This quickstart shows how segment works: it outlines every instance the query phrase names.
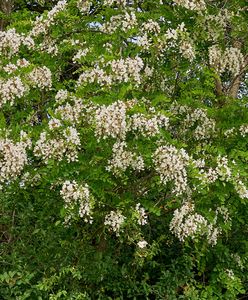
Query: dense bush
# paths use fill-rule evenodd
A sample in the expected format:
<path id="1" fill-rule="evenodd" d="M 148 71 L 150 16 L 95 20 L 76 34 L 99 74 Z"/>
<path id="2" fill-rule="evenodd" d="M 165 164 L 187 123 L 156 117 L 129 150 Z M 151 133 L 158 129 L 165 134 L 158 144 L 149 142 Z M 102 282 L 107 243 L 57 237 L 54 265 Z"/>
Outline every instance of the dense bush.
<path id="1" fill-rule="evenodd" d="M 247 93 L 247 72 L 248 58 L 246 1 L 177 0 L 173 1 L 157 0 L 101 0 L 36 1 L 12 1 L 3 0 L 2 4 L 0 40 L 0 213 L 1 260 L 0 291 L 1 299 L 236 299 L 248 297 L 248 243 L 247 136 L 248 132 Z"/>

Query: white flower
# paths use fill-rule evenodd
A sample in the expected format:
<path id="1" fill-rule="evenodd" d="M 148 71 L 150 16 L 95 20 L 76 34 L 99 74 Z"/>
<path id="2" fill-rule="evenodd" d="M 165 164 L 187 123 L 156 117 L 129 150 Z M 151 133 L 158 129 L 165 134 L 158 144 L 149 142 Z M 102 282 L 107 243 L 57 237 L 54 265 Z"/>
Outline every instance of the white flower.
<path id="1" fill-rule="evenodd" d="M 204 10 L 206 9 L 206 5 L 204 1 L 205 0 L 173 0 L 175 3 L 186 8 L 190 10 L 194 10 L 199 11 Z"/>
<path id="2" fill-rule="evenodd" d="M 14 179 L 21 174 L 21 172 L 26 164 L 28 163 L 26 149 L 28 145 L 22 141 L 20 142 L 15 143 L 9 139 L 5 138 L 7 139 L 0 139 L 0 183 L 6 182 L 6 181 Z"/>
<path id="3" fill-rule="evenodd" d="M 138 214 L 138 223 L 139 225 L 143 225 L 147 224 L 147 215 L 144 208 L 142 207 L 141 207 L 140 203 L 138 203 L 135 208 L 135 209 Z"/>
<path id="4" fill-rule="evenodd" d="M 174 187 L 173 191 L 178 195 L 183 193 L 187 187 L 187 176 L 186 167 L 189 162 L 189 157 L 185 150 L 183 149 L 178 150 L 178 149 L 171 145 L 165 146 L 160 146 L 155 152 L 153 156 L 153 160 L 155 164 L 155 170 L 159 173 L 162 184 L 167 184 L 167 182 L 172 181 L 174 182 Z"/>
<path id="5" fill-rule="evenodd" d="M 8 104 L 13 105 L 16 98 L 22 98 L 25 94 L 27 92 L 27 88 L 23 83 L 20 77 L 18 76 L 10 78 L 8 80 L 4 81 L 0 79 L 0 109 L 3 104 L 10 103 Z"/>
<path id="6" fill-rule="evenodd" d="M 67 209 L 66 222 L 67 224 L 75 215 L 75 211 L 76 209 L 78 215 L 86 222 L 92 223 L 92 215 L 91 217 L 92 204 L 90 200 L 90 193 L 89 188 L 87 184 L 83 185 L 79 185 L 76 181 L 70 181 L 66 180 L 63 184 L 60 194 L 64 200 L 65 202 L 65 208 Z"/>
<path id="7" fill-rule="evenodd" d="M 194 211 L 195 207 L 193 202 L 185 202 L 181 208 L 174 211 L 173 217 L 170 224 L 170 228 L 171 232 L 177 236 L 180 241 L 184 242 L 186 238 L 190 237 L 193 239 L 199 235 L 201 236 L 205 234 L 207 239 L 208 243 L 215 246 L 217 242 L 217 238 L 221 231 L 216 227 L 214 227 L 214 224 L 209 223 L 203 216 L 199 214 Z"/>
<path id="8" fill-rule="evenodd" d="M 121 101 L 118 101 L 108 106 L 103 105 L 101 106 L 96 110 L 96 114 L 95 118 L 96 122 L 96 128 L 95 133 L 98 138 L 102 138 L 104 139 L 108 137 L 118 138 L 124 138 L 127 130 L 126 123 L 126 107 L 125 103 Z"/>
<path id="9" fill-rule="evenodd" d="M 146 247 L 148 244 L 145 240 L 141 240 L 143 241 L 140 241 L 137 243 L 138 247 L 142 249 Z"/>
<path id="10" fill-rule="evenodd" d="M 106 169 L 109 171 L 112 171 L 114 175 L 120 175 L 121 173 L 126 171 L 128 167 L 130 167 L 134 170 L 135 170 L 139 171 L 144 170 L 144 162 L 142 157 L 136 155 L 130 151 L 124 149 L 127 147 L 127 146 L 125 142 L 117 141 L 113 146 L 113 152 L 112 159 L 108 161 L 108 165 Z"/>
<path id="11" fill-rule="evenodd" d="M 111 211 L 105 218 L 104 225 L 109 226 L 112 231 L 116 233 L 116 236 L 119 236 L 119 234 L 121 227 L 123 224 L 126 218 L 126 217 L 123 216 L 120 211 L 114 212 L 115 211 Z"/>
<path id="12" fill-rule="evenodd" d="M 51 88 L 52 84 L 52 75 L 51 70 L 44 66 L 42 67 L 38 67 L 33 69 L 31 73 L 29 73 L 28 77 L 32 86 L 40 88 L 40 89 Z"/>

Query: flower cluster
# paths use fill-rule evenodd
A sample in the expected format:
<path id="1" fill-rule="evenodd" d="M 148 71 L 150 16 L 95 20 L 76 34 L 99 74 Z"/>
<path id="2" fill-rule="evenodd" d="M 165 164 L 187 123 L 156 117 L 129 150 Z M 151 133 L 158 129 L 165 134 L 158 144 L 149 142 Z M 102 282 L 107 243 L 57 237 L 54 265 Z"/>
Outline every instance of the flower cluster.
<path id="1" fill-rule="evenodd" d="M 179 49 L 180 53 L 184 56 L 183 57 L 191 61 L 193 61 L 195 57 L 195 51 L 192 41 L 188 40 L 184 39 L 186 40 L 182 40 L 179 45 Z"/>
<path id="2" fill-rule="evenodd" d="M 60 120 L 55 118 L 53 118 L 49 120 L 48 126 L 50 130 L 53 130 L 62 126 L 62 124 Z"/>
<path id="3" fill-rule="evenodd" d="M 137 45 L 142 48 L 142 52 L 143 51 L 149 50 L 150 46 L 151 48 L 152 42 L 151 38 L 148 37 L 147 33 L 146 33 L 142 35 L 139 35 L 137 38 Z"/>
<path id="4" fill-rule="evenodd" d="M 93 109 L 94 106 L 89 104 L 90 105 L 84 105 L 81 99 L 79 99 L 73 98 L 74 102 L 75 103 L 71 104 L 67 102 L 65 104 L 58 106 L 55 110 L 55 115 L 59 116 L 60 120 L 62 120 L 71 123 L 71 124 L 75 124 L 79 123 L 80 119 L 84 114 L 85 112 L 85 119 L 90 118 L 90 114 Z M 89 113 L 88 117 L 87 113 Z"/>
<path id="5" fill-rule="evenodd" d="M 17 76 L 15 77 L 10 78 L 6 81 L 0 80 L 0 107 L 5 104 L 8 103 L 13 106 L 15 98 L 22 98 L 25 94 L 27 90 L 27 88 L 24 84 L 19 76 Z"/>
<path id="6" fill-rule="evenodd" d="M 163 115 L 159 114 L 154 116 L 150 118 L 146 117 L 144 114 L 138 113 L 136 114 L 135 114 L 130 117 L 130 121 L 128 126 L 132 131 L 136 131 L 145 137 L 151 137 L 156 135 L 159 134 L 160 128 L 168 128 L 169 124 L 169 118 Z"/>
<path id="7" fill-rule="evenodd" d="M 228 160 L 227 156 L 220 156 L 220 154 L 217 158 L 217 166 L 216 171 L 218 175 L 222 180 L 229 181 L 231 180 L 232 173 L 230 167 L 228 165 Z"/>
<path id="8" fill-rule="evenodd" d="M 205 160 L 203 165 L 199 166 L 200 170 L 200 176 L 203 183 L 208 184 L 214 183 L 217 179 L 221 179 L 223 181 L 231 181 L 232 177 L 232 172 L 230 166 L 227 164 L 229 164 L 227 156 L 220 156 L 220 154 L 217 158 L 217 165 L 215 168 L 211 167 L 206 170 L 205 169 Z"/>
<path id="9" fill-rule="evenodd" d="M 95 135 L 100 139 L 101 138 L 106 139 L 107 137 L 118 138 L 124 138 L 127 130 L 126 121 L 126 105 L 123 101 L 118 101 L 108 106 L 104 105 L 100 106 L 96 111 L 95 121 L 96 123 Z"/>
<path id="10" fill-rule="evenodd" d="M 59 90 L 58 91 L 55 97 L 56 104 L 57 103 L 61 103 L 63 102 L 68 98 L 69 94 L 67 90 L 61 90 L 63 89 Z"/>
<path id="11" fill-rule="evenodd" d="M 195 208 L 193 202 L 185 202 L 181 208 L 174 211 L 173 217 L 170 223 L 170 230 L 179 240 L 183 242 L 189 237 L 193 239 L 199 236 L 206 235 L 209 244 L 214 245 L 217 243 L 217 238 L 220 231 L 210 223 L 201 215 L 195 212 Z"/>
<path id="12" fill-rule="evenodd" d="M 116 4 L 125 6 L 127 4 L 127 0 L 104 0 L 104 5 L 109 6 L 114 5 L 112 4 Z"/>
<path id="13" fill-rule="evenodd" d="M 36 143 L 34 150 L 35 156 L 40 157 L 47 163 L 49 159 L 55 159 L 59 161 L 66 157 L 68 162 L 76 161 L 78 156 L 78 152 L 81 142 L 77 131 L 74 127 L 70 126 L 70 127 L 65 128 L 62 132 L 61 136 L 57 138 L 49 138 L 46 132 L 42 132 L 39 139 Z"/>
<path id="14" fill-rule="evenodd" d="M 186 168 L 189 162 L 189 157 L 185 150 L 183 149 L 178 150 L 178 149 L 171 145 L 162 146 L 158 147 L 153 156 L 153 160 L 155 165 L 155 170 L 159 173 L 162 184 L 166 184 L 170 181 L 174 182 L 174 187 L 173 192 L 177 194 L 177 195 L 181 194 L 186 191 L 187 185 L 187 175 Z"/>
<path id="15" fill-rule="evenodd" d="M 195 140 L 202 141 L 208 139 L 212 137 L 215 131 L 215 120 L 208 117 L 207 115 L 207 111 L 204 109 L 196 108 L 198 109 L 192 109 L 185 105 L 178 105 L 176 104 L 171 107 L 171 111 L 176 115 L 185 115 L 185 118 L 182 124 L 182 128 L 181 129 L 184 134 L 188 132 L 189 129 L 194 128 L 193 136 Z"/>
<path id="16" fill-rule="evenodd" d="M 234 47 L 226 48 L 224 52 L 216 45 L 209 47 L 209 61 L 210 65 L 216 69 L 220 74 L 224 73 L 226 71 L 231 72 L 234 76 L 239 74 L 244 64 L 244 57 L 240 50 L 240 49 Z"/>
<path id="17" fill-rule="evenodd" d="M 129 13 L 127 12 L 126 12 L 122 15 L 116 15 L 111 17 L 110 20 L 110 21 L 105 22 L 101 27 L 101 31 L 111 34 L 115 32 L 117 30 L 121 30 L 125 32 L 137 26 L 137 19 L 135 14 L 133 11 Z"/>
<path id="18" fill-rule="evenodd" d="M 248 124 L 243 124 L 245 125 L 241 125 L 239 129 L 241 136 L 244 137 L 247 135 L 248 135 Z"/>
<path id="19" fill-rule="evenodd" d="M 115 81 L 120 82 L 127 82 L 131 80 L 129 79 L 133 79 L 138 85 L 141 81 L 141 77 L 140 73 L 144 67 L 144 63 L 142 59 L 140 57 L 136 56 L 135 58 L 131 58 L 129 57 L 125 59 L 113 60 L 109 63 L 111 67 Z"/>
<path id="20" fill-rule="evenodd" d="M 205 15 L 203 20 L 204 24 L 204 29 L 207 31 L 209 40 L 216 42 L 217 42 L 219 37 L 223 36 L 226 28 L 230 23 L 229 23 L 231 19 L 233 16 L 233 12 L 226 9 L 222 9 L 217 13 L 219 14 L 210 15 L 212 14 L 207 14 Z"/>
<path id="21" fill-rule="evenodd" d="M 10 57 L 17 54 L 19 51 L 21 45 L 25 45 L 31 48 L 34 46 L 34 42 L 32 38 L 31 37 L 27 37 L 22 34 L 17 33 L 15 29 L 14 28 L 6 31 L 0 31 L 0 55 L 4 54 L 8 57 Z"/>
<path id="22" fill-rule="evenodd" d="M 161 29 L 159 23 L 151 19 L 149 19 L 144 23 L 142 24 L 142 28 L 141 30 L 147 33 L 155 34 L 156 35 L 160 33 Z"/>
<path id="23" fill-rule="evenodd" d="M 92 2 L 88 0 L 78 0 L 77 3 L 77 7 L 82 14 L 87 14 L 90 10 L 90 8 L 92 4 Z"/>
<path id="24" fill-rule="evenodd" d="M 52 74 L 50 70 L 46 67 L 45 66 L 43 67 L 39 67 L 35 68 L 29 73 L 28 77 L 32 86 L 40 88 L 40 89 L 51 88 L 52 84 Z"/>
<path id="25" fill-rule="evenodd" d="M 46 19 L 43 15 L 36 17 L 32 30 L 30 34 L 31 36 L 36 37 L 40 35 L 41 34 L 46 34 L 50 26 L 54 24 L 55 23 L 55 19 L 58 14 L 65 9 L 67 5 L 67 1 L 63 0 L 61 1 L 59 1 L 48 13 Z"/>
<path id="26" fill-rule="evenodd" d="M 19 69 L 17 68 L 24 68 L 28 66 L 29 66 L 30 63 L 24 58 L 22 59 L 18 59 L 16 63 L 17 64 L 9 63 L 5 66 L 4 65 L 3 69 L 6 73 L 11 74 L 17 70 Z"/>
<path id="27" fill-rule="evenodd" d="M 86 56 L 88 54 L 89 50 L 89 48 L 84 48 L 86 49 L 81 49 L 76 53 L 72 59 L 72 60 L 75 64 L 78 60 L 79 62 L 81 58 Z"/>
<path id="28" fill-rule="evenodd" d="M 201 11 L 206 9 L 206 5 L 204 0 L 173 0 L 175 3 L 188 9 L 191 10 Z"/>
<path id="29" fill-rule="evenodd" d="M 191 61 L 193 61 L 195 57 L 195 48 L 192 40 L 187 31 L 187 29 L 184 22 L 182 22 L 182 23 L 178 25 L 176 29 L 171 28 L 167 29 L 166 34 L 165 32 L 164 39 L 166 40 L 160 40 L 160 48 L 162 47 L 161 51 L 164 47 L 164 50 L 171 48 L 179 48 L 179 52 L 181 53 L 183 57 L 190 60 Z"/>
<path id="30" fill-rule="evenodd" d="M 13 179 L 20 175 L 21 172 L 28 161 L 27 156 L 26 149 L 28 145 L 24 142 L 19 142 L 15 143 L 11 140 L 7 138 L 3 139 L 0 139 L 0 183 Z"/>
<path id="31" fill-rule="evenodd" d="M 109 226 L 111 232 L 112 231 L 117 235 L 115 236 L 119 236 L 120 231 L 123 224 L 126 218 L 125 215 L 124 217 L 120 211 L 114 212 L 116 211 L 112 211 L 107 215 L 105 217 L 104 225 Z"/>
<path id="32" fill-rule="evenodd" d="M 236 279 L 235 278 L 235 275 L 233 271 L 234 270 L 229 269 L 225 269 L 225 272 L 228 277 L 232 280 Z"/>
<path id="33" fill-rule="evenodd" d="M 79 76 L 78 83 L 79 86 L 85 83 L 93 83 L 95 82 L 102 86 L 106 85 L 109 86 L 112 84 L 112 76 L 107 74 L 105 70 L 101 69 L 97 64 L 93 69 L 86 70 Z"/>
<path id="34" fill-rule="evenodd" d="M 237 181 L 234 182 L 234 186 L 236 191 L 241 199 L 248 199 L 248 190 L 244 183 L 239 179 L 237 177 Z"/>
<path id="35" fill-rule="evenodd" d="M 91 83 L 95 82 L 102 86 L 106 85 L 109 86 L 115 83 L 127 82 L 134 81 L 138 86 L 141 82 L 141 77 L 142 79 L 141 72 L 144 67 L 144 62 L 140 57 L 136 56 L 135 58 L 130 58 L 114 60 L 108 62 L 104 64 L 102 69 L 98 64 L 92 69 L 86 70 L 79 76 L 78 83 L 79 86 L 85 83 Z M 110 68 L 110 72 L 106 70 Z"/>
<path id="36" fill-rule="evenodd" d="M 63 184 L 60 194 L 65 202 L 65 209 L 67 210 L 67 214 L 65 220 L 65 224 L 69 224 L 71 219 L 72 219 L 78 215 L 86 222 L 92 223 L 92 202 L 90 198 L 90 193 L 89 188 L 87 184 L 83 185 L 80 185 L 73 180 L 74 181 L 70 181 L 66 180 Z"/>
<path id="37" fill-rule="evenodd" d="M 200 109 L 196 109 L 192 112 L 187 114 L 185 122 L 185 128 L 188 128 L 194 126 L 194 125 L 197 121 L 197 126 L 194 131 L 194 136 L 196 140 L 202 140 L 210 138 L 215 130 L 215 121 L 207 116 L 206 110 Z"/>
<path id="38" fill-rule="evenodd" d="M 108 165 L 106 169 L 113 172 L 114 173 L 112 174 L 119 175 L 127 170 L 127 168 L 131 168 L 138 171 L 144 170 L 144 162 L 142 157 L 135 154 L 130 151 L 124 149 L 127 148 L 127 144 L 123 141 L 117 141 L 113 146 L 112 155 L 112 159 L 108 161 Z"/>
<path id="39" fill-rule="evenodd" d="M 142 240 L 138 242 L 137 245 L 140 249 L 146 248 L 146 247 L 148 244 L 148 242 L 144 240 Z"/>
<path id="40" fill-rule="evenodd" d="M 139 225 L 143 225 L 147 224 L 148 220 L 147 222 L 147 215 L 144 208 L 142 207 L 141 206 L 139 202 L 138 204 L 136 204 L 135 210 L 138 216 L 138 223 Z"/>
<path id="41" fill-rule="evenodd" d="M 58 47 L 56 43 L 56 39 L 53 39 L 47 36 L 46 36 L 42 42 L 42 43 L 37 46 L 37 50 L 41 52 L 45 52 L 54 56 L 58 55 L 59 51 Z"/>

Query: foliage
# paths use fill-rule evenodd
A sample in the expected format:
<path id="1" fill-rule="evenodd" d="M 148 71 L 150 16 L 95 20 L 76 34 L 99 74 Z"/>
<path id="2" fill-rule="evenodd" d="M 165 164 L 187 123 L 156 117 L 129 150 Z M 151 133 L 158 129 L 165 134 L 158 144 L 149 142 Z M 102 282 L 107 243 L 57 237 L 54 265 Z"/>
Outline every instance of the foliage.
<path id="1" fill-rule="evenodd" d="M 6 17 L 9 24 L 0 34 L 0 149 L 1 252 L 0 297 L 4 299 L 237 299 L 248 294 L 247 187 L 247 137 L 248 131 L 247 72 L 248 58 L 246 1 L 199 1 L 177 0 L 173 1 L 69 0 L 54 3 L 50 1 L 16 1 L 10 14 Z"/>

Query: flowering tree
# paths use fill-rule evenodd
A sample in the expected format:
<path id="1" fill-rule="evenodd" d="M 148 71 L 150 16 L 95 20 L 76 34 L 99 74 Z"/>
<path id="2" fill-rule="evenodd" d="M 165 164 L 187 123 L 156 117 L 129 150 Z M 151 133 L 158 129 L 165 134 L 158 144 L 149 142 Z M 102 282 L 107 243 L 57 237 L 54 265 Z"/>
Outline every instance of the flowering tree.
<path id="1" fill-rule="evenodd" d="M 1 259 L 2 267 L 0 293 L 3 299 L 235 299 L 248 292 L 247 277 L 248 232 L 247 147 L 248 122 L 247 103 L 247 70 L 248 62 L 246 1 L 162 0 L 99 0 L 41 1 L 31 4 L 40 9 L 24 9 L 22 1 L 6 1 L 2 1 L 2 30 L 0 34 L 0 111 Z"/>

